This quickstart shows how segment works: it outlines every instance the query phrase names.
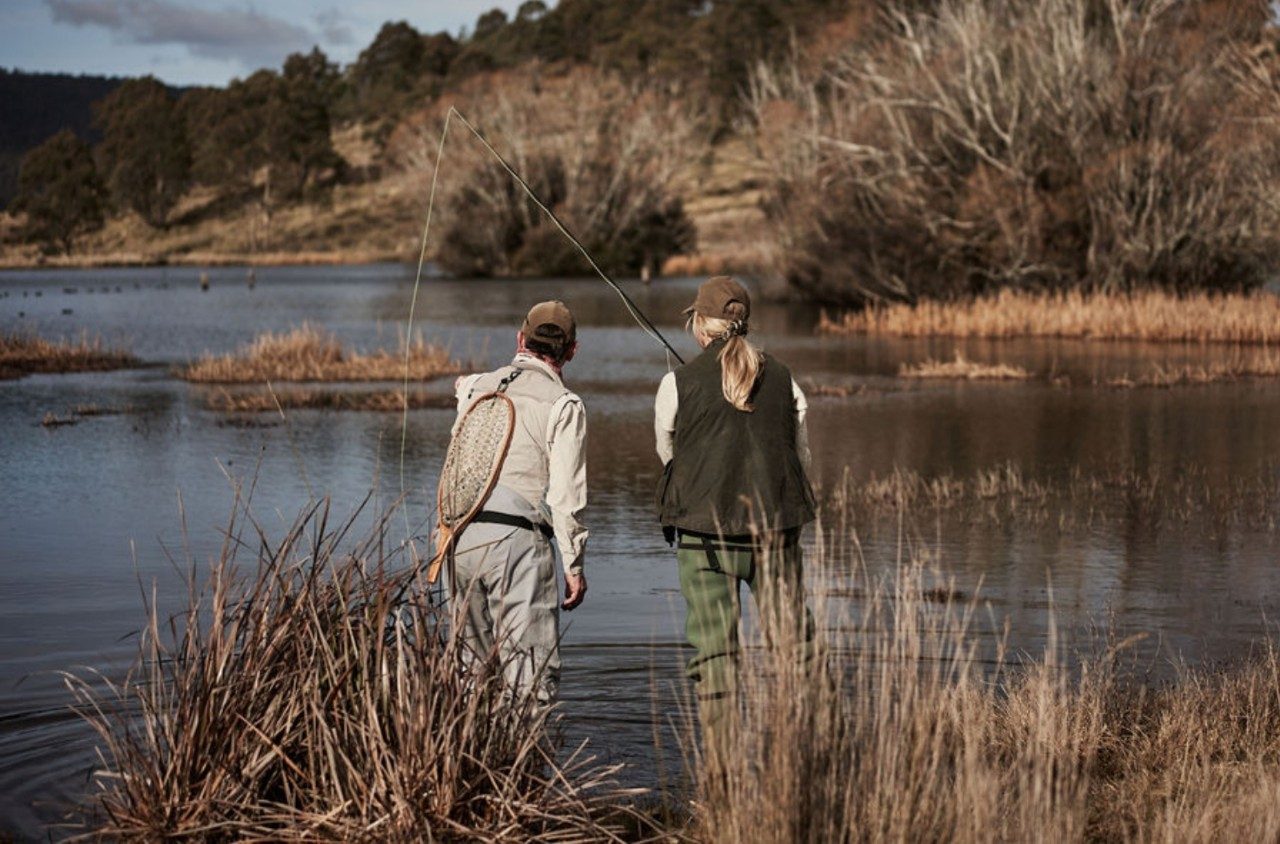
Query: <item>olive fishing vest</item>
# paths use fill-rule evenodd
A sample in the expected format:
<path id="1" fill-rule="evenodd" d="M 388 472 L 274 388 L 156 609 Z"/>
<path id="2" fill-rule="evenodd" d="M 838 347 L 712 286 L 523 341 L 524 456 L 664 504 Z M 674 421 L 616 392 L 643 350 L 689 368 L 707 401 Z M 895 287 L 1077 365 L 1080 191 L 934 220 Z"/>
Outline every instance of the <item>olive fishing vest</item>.
<path id="1" fill-rule="evenodd" d="M 785 366 L 766 355 L 752 400 L 754 412 L 739 411 L 722 394 L 721 367 L 718 355 L 724 341 L 716 341 L 691 362 L 675 370 L 678 404 L 674 438 L 674 455 L 660 482 L 657 499 L 661 524 L 690 531 L 735 536 L 764 529 L 783 530 L 800 527 L 814 518 L 814 498 L 797 449 L 797 424 L 791 374 Z"/>

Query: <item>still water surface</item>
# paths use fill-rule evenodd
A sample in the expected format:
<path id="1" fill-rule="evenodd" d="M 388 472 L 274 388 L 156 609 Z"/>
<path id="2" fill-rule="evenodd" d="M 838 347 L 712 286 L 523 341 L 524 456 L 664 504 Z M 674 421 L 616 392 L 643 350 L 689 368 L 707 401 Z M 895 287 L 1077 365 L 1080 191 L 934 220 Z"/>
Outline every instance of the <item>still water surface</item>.
<path id="1" fill-rule="evenodd" d="M 117 373 L 38 376 L 0 384 L 0 833 L 34 839 L 82 791 L 93 762 L 91 734 L 69 712 L 57 671 L 90 668 L 112 674 L 128 665 L 142 608 L 138 584 L 157 583 L 163 605 L 175 608 L 182 593 L 169 556 L 207 561 L 216 551 L 232 505 L 231 479 L 260 473 L 253 508 L 265 525 L 283 530 L 313 493 L 330 496 L 338 516 L 350 511 L 372 487 L 384 502 L 399 495 L 400 421 L 398 414 L 292 411 L 285 426 L 266 414 L 249 427 L 205 408 L 203 389 L 174 379 L 168 369 L 205 351 L 227 352 L 259 333 L 312 321 L 358 347 L 393 346 L 408 311 L 413 270 L 388 266 L 258 269 L 256 290 L 246 289 L 244 269 L 210 269 L 212 290 L 200 293 L 195 269 L 138 269 L 0 273 L 0 331 L 30 330 L 51 338 L 87 333 L 127 345 L 149 366 Z M 1128 471 L 1165 478 L 1191 477 L 1197 497 L 1220 505 L 1165 517 L 1124 498 L 1076 496 L 1070 505 L 1090 513 L 1028 517 L 916 512 L 904 519 L 854 513 L 868 570 L 888 573 L 899 563 L 903 538 L 929 550 L 961 589 L 990 599 L 997 624 L 1008 623 L 1013 646 L 1034 653 L 1044 644 L 1050 583 L 1058 624 L 1070 633 L 1111 626 L 1119 635 L 1145 631 L 1144 660 L 1157 676 L 1176 658 L 1202 664 L 1236 657 L 1265 636 L 1280 607 L 1274 501 L 1260 491 L 1275 482 L 1280 448 L 1280 383 L 1265 381 L 1163 390 L 1122 391 L 1088 386 L 1092 381 L 1231 354 L 1214 347 L 1031 341 L 963 344 L 966 355 L 1069 375 L 1075 384 L 916 384 L 895 378 L 900 363 L 953 355 L 956 342 L 815 337 L 812 308 L 761 304 L 753 320 L 753 338 L 790 365 L 801 380 L 861 389 L 850 397 L 812 399 L 811 432 L 819 487 L 831 489 L 846 471 L 858 481 L 900 470 L 964 478 L 1007 464 L 1047 488 Z M 608 289 L 594 281 L 458 282 L 432 278 L 423 285 L 416 321 L 428 337 L 490 367 L 508 359 L 516 328 L 531 302 L 554 296 L 568 301 L 580 320 L 581 352 L 565 373 L 589 411 L 589 597 L 566 621 L 564 693 L 572 734 L 588 736 L 607 757 L 632 763 L 628 779 L 655 785 L 653 725 L 666 719 L 679 684 L 683 617 L 673 556 L 663 545 L 649 509 L 658 470 L 650 429 L 651 395 L 667 364 L 661 351 L 631 323 Z M 448 410 L 411 413 L 404 457 L 413 513 L 424 513 L 453 416 Z M 679 323 L 696 281 L 664 281 L 631 293 L 683 353 L 695 350 Z M 38 424 L 47 411 L 62 414 L 81 403 L 128 410 L 49 430 Z"/>

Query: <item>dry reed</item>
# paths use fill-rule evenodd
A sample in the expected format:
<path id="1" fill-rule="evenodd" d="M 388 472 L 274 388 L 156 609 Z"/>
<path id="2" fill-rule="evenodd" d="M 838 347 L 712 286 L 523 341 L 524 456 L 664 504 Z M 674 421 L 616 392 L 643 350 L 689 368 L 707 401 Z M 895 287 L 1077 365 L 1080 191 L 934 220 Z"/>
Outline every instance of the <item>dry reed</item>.
<path id="1" fill-rule="evenodd" d="M 1110 379 L 1105 382 L 1107 386 L 1122 388 L 1147 387 L 1160 387 L 1165 388 L 1190 385 L 1201 385 L 1253 378 L 1272 378 L 1280 376 L 1280 360 L 1269 354 L 1255 357 L 1238 357 L 1230 361 L 1198 366 L 1187 365 L 1169 368 L 1156 366 L 1146 374 L 1136 379 L 1125 376 Z"/>
<path id="2" fill-rule="evenodd" d="M 923 301 L 915 305 L 899 304 L 868 307 L 833 319 L 823 314 L 818 329 L 822 333 L 909 337 L 937 336 L 987 338 L 1042 337 L 1169 342 L 1224 342 L 1246 344 L 1280 343 L 1280 297 L 1270 293 L 1212 295 L 1208 294 L 1178 295 L 1160 291 L 1123 294 L 1069 292 L 1063 293 L 1032 293 L 1006 290 L 991 296 L 955 301 Z"/>
<path id="3" fill-rule="evenodd" d="M 1052 523 L 1062 528 L 1080 524 L 1097 525 L 1123 518 L 1155 525 L 1165 522 L 1182 525 L 1193 521 L 1205 525 L 1237 525 L 1274 532 L 1280 495 L 1280 481 L 1274 464 L 1264 463 L 1251 470 L 1236 470 L 1229 480 L 1215 479 L 1203 468 L 1187 467 L 1175 473 L 1120 467 L 1108 472 L 1088 473 L 1077 471 L 1053 480 L 1032 478 L 1012 462 L 978 470 L 967 476 L 944 475 L 928 476 L 902 468 L 858 480 L 848 471 L 827 490 L 825 512 L 836 521 L 852 520 L 865 529 L 891 524 L 895 530 L 903 513 L 909 523 L 917 516 L 932 517 L 944 511 L 963 520 L 1003 525 L 1015 523 Z"/>
<path id="4" fill-rule="evenodd" d="M 359 511 L 344 523 L 330 524 L 328 502 L 310 505 L 279 540 L 270 540 L 240 500 L 202 590 L 192 563 L 187 606 L 166 625 L 153 595 L 135 666 L 125 679 L 67 677 L 81 713 L 100 735 L 102 758 L 87 836 L 110 839 L 331 840 L 615 840 L 631 794 L 609 786 L 616 767 L 599 766 L 580 746 L 559 762 L 545 728 L 547 716 L 529 695 L 513 695 L 502 687 L 501 672 L 471 670 L 474 663 L 445 632 L 445 618 L 418 575 L 419 570 L 388 542 L 385 512 L 362 540 L 350 540 Z M 256 564 L 241 569 L 240 553 L 257 553 Z"/>
<path id="5" fill-rule="evenodd" d="M 343 411 L 398 412 L 405 408 L 405 393 L 400 390 L 374 391 L 283 390 L 271 392 L 234 393 L 220 389 L 206 396 L 206 406 L 215 411 L 227 413 L 254 413 L 275 411 L 279 409 L 313 409 Z M 411 390 L 408 395 L 408 409 L 453 408 L 457 402 L 452 394 L 429 393 Z"/>
<path id="6" fill-rule="evenodd" d="M 308 324 L 283 333 L 264 332 L 237 353 L 218 356 L 205 355 L 179 373 L 185 380 L 201 383 L 245 383 L 314 381 L 319 382 L 354 381 L 396 381 L 405 377 L 406 360 L 403 345 L 399 352 L 377 350 L 364 354 L 350 352 L 331 334 Z M 416 382 L 462 372 L 462 364 L 451 358 L 446 348 L 425 343 L 420 337 L 409 345 L 408 377 Z"/>
<path id="7" fill-rule="evenodd" d="M 986 364 L 966 359 L 958 350 L 953 361 L 940 361 L 929 359 L 919 363 L 909 365 L 905 363 L 900 365 L 899 377 L 913 379 L 1001 380 L 1028 380 L 1032 375 L 1025 369 L 1019 366 L 1006 364 Z"/>
<path id="8" fill-rule="evenodd" d="M 15 379 L 34 373 L 65 373 L 87 371 L 108 371 L 137 365 L 138 360 L 124 349 L 108 347 L 100 337 L 90 338 L 83 334 L 78 341 L 51 341 L 27 334 L 0 334 L 0 380 Z"/>
<path id="9" fill-rule="evenodd" d="M 816 615 L 829 620 L 819 641 L 821 657 L 807 664 L 796 658 L 795 621 L 786 617 L 762 634 L 772 647 L 748 649 L 736 706 L 722 729 L 686 746 L 695 761 L 698 793 L 692 835 L 698 841 L 994 842 L 1011 841 L 1180 841 L 1275 840 L 1280 828 L 1280 658 L 1269 648 L 1253 662 L 1217 673 L 1189 672 L 1168 688 L 1146 689 L 1123 679 L 1123 656 L 1129 642 L 1114 643 L 1072 670 L 1051 625 L 1043 660 L 1011 661 L 998 628 L 984 635 L 985 604 L 954 589 L 943 575 L 911 560 L 900 560 L 889 577 L 871 577 L 855 553 L 852 573 L 845 552 L 859 543 L 851 533 L 822 532 L 816 557 L 809 562 Z M 833 604 L 853 595 L 856 611 Z"/>

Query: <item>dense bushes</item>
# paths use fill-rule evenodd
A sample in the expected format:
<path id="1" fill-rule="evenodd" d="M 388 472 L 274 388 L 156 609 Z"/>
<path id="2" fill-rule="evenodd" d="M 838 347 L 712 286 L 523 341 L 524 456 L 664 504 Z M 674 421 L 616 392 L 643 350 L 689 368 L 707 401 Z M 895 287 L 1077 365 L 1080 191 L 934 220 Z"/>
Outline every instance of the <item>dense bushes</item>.
<path id="1" fill-rule="evenodd" d="M 681 108 L 653 95 L 637 95 L 615 79 L 583 71 L 549 79 L 531 77 L 502 79 L 492 90 L 461 100 L 461 110 L 480 121 L 479 127 L 608 272 L 636 272 L 646 265 L 653 271 L 669 256 L 691 250 L 696 234 L 670 184 L 691 153 L 693 123 Z M 564 275 L 588 272 L 586 262 L 497 162 L 460 126 L 454 124 L 441 168 L 438 227 L 429 246 L 444 269 L 461 276 Z M 406 123 L 392 139 L 392 153 L 400 164 L 429 178 L 441 132 L 442 110 Z"/>
<path id="2" fill-rule="evenodd" d="M 1126 290 L 1153 285 L 1177 290 L 1250 288 L 1266 280 L 1275 268 L 1280 131 L 1273 118 L 1280 96 L 1280 68 L 1262 47 L 1268 13 L 1265 3 L 1079 0 L 941 0 L 928 10 L 885 17 L 879 36 L 854 44 L 819 70 L 761 71 L 753 95 L 758 140 L 776 168 L 770 212 L 779 234 L 779 270 L 795 288 L 814 299 L 851 304 L 966 295 L 1002 288 Z"/>

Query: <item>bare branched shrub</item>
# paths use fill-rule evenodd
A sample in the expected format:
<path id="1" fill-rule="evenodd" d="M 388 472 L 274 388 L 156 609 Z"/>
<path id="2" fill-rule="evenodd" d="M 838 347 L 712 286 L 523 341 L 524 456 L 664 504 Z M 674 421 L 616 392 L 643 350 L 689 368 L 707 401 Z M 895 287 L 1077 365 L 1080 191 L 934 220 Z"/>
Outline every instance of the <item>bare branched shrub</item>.
<path id="1" fill-rule="evenodd" d="M 692 157 L 696 123 L 683 105 L 650 92 L 633 91 L 613 77 L 577 69 L 560 77 L 514 76 L 458 99 L 456 103 L 608 271 L 657 270 L 668 256 L 693 250 L 695 231 L 673 189 L 672 181 Z M 435 256 L 447 270 L 462 276 L 584 274 L 590 267 L 512 179 L 463 127 L 453 124 L 441 167 Z M 429 181 L 448 103 L 441 103 L 431 112 L 417 115 L 399 128 L 390 143 L 391 154 L 405 168 Z"/>
<path id="2" fill-rule="evenodd" d="M 781 271 L 793 286 L 814 298 L 850 304 L 968 295 L 1001 288 L 1128 290 L 1152 285 L 1178 290 L 1251 288 L 1265 280 L 1276 266 L 1280 124 L 1276 120 L 1276 60 L 1262 49 L 1266 3 L 1168 0 L 979 0 L 940 0 L 925 11 L 885 13 L 882 36 L 858 43 L 819 69 L 761 69 L 752 88 L 757 138 L 777 169 L 771 213 L 779 231 Z"/>
<path id="3" fill-rule="evenodd" d="M 331 525 L 326 502 L 304 511 L 282 539 L 272 541 L 245 512 L 228 526 L 226 543 L 202 590 L 192 577 L 189 605 L 166 625 L 153 603 L 134 670 L 122 682 L 69 678 L 81 712 L 102 737 L 102 761 L 89 835 L 112 840 L 527 840 L 534 837 L 590 841 L 615 839 L 626 793 L 608 786 L 616 767 L 599 766 L 581 748 L 560 762 L 546 732 L 546 714 L 530 696 L 513 696 L 501 687 L 500 674 L 468 671 L 461 645 L 445 636 L 445 621 L 413 566 L 389 550 L 386 513 L 363 540 L 349 539 L 355 520 Z M 242 574 L 238 557 L 246 547 L 259 556 Z"/>

